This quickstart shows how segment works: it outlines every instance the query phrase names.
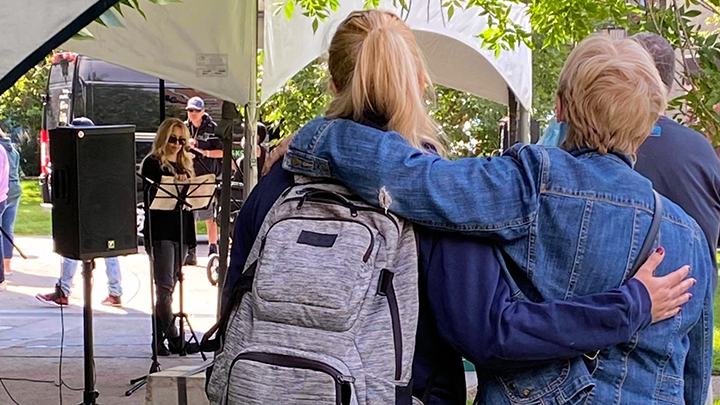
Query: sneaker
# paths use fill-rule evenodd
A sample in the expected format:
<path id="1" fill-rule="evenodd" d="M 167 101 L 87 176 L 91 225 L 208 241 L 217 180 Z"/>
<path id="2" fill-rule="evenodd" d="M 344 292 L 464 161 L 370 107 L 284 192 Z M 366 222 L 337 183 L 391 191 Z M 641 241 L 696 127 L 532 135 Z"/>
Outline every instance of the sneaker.
<path id="1" fill-rule="evenodd" d="M 120 296 L 107 295 L 109 296 L 103 300 L 101 304 L 105 306 L 120 307 L 122 306 L 122 301 Z"/>
<path id="2" fill-rule="evenodd" d="M 4 281 L 0 283 L 0 292 L 8 290 L 7 289 L 7 285 L 6 281 Z"/>
<path id="3" fill-rule="evenodd" d="M 57 285 L 54 292 L 49 294 L 37 294 L 36 297 L 39 301 L 53 305 L 58 306 L 65 305 L 69 305 L 68 297 L 64 295 L 61 289 Z"/>
<path id="4" fill-rule="evenodd" d="M 209 251 L 208 256 L 210 256 L 214 254 L 218 254 L 218 245 L 216 244 L 210 244 L 209 247 Z"/>
<path id="5" fill-rule="evenodd" d="M 195 249 L 194 248 L 189 250 L 184 262 L 184 265 L 193 266 L 197 265 L 197 257 Z"/>

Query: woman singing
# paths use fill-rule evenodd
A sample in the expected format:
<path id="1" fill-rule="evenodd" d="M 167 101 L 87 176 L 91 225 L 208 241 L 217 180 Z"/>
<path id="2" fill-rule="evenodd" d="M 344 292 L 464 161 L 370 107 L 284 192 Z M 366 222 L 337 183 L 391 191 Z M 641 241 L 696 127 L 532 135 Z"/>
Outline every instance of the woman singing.
<path id="1" fill-rule="evenodd" d="M 157 319 L 156 334 L 152 339 L 157 339 L 157 355 L 164 356 L 179 352 L 183 340 L 172 320 L 172 294 L 179 275 L 182 260 L 187 253 L 188 249 L 196 246 L 196 239 L 193 214 L 191 211 L 182 211 L 182 241 L 181 237 L 181 225 L 177 211 L 150 210 L 150 216 L 145 218 L 143 233 L 146 241 L 151 240 L 154 257 L 154 279 L 156 286 L 156 302 L 155 311 Z M 173 176 L 178 180 L 184 180 L 194 175 L 192 157 L 182 149 L 189 141 L 190 135 L 187 128 L 181 120 L 174 118 L 169 118 L 162 123 L 158 129 L 151 153 L 143 160 L 141 173 L 155 183 L 160 183 L 163 176 Z M 145 184 L 149 189 L 149 202 L 151 205 L 158 190 L 152 186 Z M 168 347 L 163 343 L 167 337 Z"/>

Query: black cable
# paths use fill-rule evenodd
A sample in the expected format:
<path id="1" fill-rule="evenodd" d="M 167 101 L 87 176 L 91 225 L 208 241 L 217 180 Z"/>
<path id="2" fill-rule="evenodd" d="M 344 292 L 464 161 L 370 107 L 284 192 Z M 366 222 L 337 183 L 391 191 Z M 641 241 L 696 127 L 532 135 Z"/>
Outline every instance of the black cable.
<path id="1" fill-rule="evenodd" d="M 58 387 L 59 391 L 60 405 L 62 405 L 62 388 L 63 384 L 62 375 L 62 367 L 64 344 L 64 337 L 65 333 L 64 320 L 64 312 L 63 305 L 60 305 L 61 319 L 61 338 L 60 351 L 58 371 Z"/>
<path id="2" fill-rule="evenodd" d="M 13 402 L 16 405 L 20 405 L 12 396 L 7 388 L 4 383 L 3 379 L 0 379 L 0 383 L 4 389 L 6 393 Z"/>

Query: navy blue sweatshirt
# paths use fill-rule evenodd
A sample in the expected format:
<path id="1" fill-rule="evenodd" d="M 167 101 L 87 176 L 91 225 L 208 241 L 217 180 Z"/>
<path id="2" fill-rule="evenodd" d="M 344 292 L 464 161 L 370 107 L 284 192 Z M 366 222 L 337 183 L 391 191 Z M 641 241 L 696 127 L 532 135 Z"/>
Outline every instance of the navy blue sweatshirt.
<path id="1" fill-rule="evenodd" d="M 508 281 L 504 278 L 497 250 L 489 240 L 435 231 L 415 225 L 418 234 L 420 310 L 413 370 L 413 395 L 421 399 L 431 375 L 435 374 L 433 387 L 428 404 L 466 404 L 466 391 L 462 358 L 466 358 L 479 368 L 504 370 L 532 366 L 549 359 L 573 357 L 627 341 L 636 332 L 651 323 L 651 303 L 646 288 L 634 278 L 621 288 L 601 294 L 575 298 L 568 301 L 551 301 L 544 303 L 513 301 Z M 223 296 L 223 308 L 227 306 L 233 286 L 240 280 L 245 263 L 265 216 L 284 190 L 293 184 L 293 175 L 276 164 L 267 176 L 262 178 L 245 203 L 236 221 L 230 264 Z"/>

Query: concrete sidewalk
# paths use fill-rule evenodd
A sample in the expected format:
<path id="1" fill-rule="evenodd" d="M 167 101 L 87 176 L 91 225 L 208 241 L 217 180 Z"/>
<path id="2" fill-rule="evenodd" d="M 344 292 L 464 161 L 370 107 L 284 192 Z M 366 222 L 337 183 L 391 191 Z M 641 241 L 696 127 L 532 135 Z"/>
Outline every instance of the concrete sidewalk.
<path id="1" fill-rule="evenodd" d="M 34 297 L 38 293 L 51 292 L 60 272 L 60 257 L 52 252 L 52 240 L 48 237 L 18 237 L 16 243 L 30 259 L 24 260 L 16 255 L 12 263 L 13 275 L 7 277 L 8 291 L 0 292 L 0 379 L 25 378 L 57 382 L 62 326 L 64 321 L 64 345 L 62 367 L 62 379 L 72 388 L 83 389 L 82 290 L 82 277 L 80 268 L 75 277 L 69 306 L 64 309 L 62 320 L 60 309 L 40 302 Z M 98 404 L 145 404 L 145 388 L 128 397 L 123 394 L 130 388 L 129 379 L 146 374 L 151 363 L 150 281 L 147 257 L 142 253 L 120 258 L 123 292 L 123 308 L 104 307 L 99 304 L 107 295 L 103 260 L 98 260 L 94 276 L 93 304 L 94 308 L 94 330 L 98 399 Z M 199 246 L 199 266 L 185 267 L 185 309 L 195 330 L 203 333 L 215 322 L 217 291 L 207 280 L 204 267 L 207 246 Z M 48 383 L 26 382 L 2 380 L 13 397 L 21 405 L 61 403 L 59 389 Z M 174 356 L 159 359 L 163 369 L 181 365 L 200 365 L 203 359 L 198 355 L 184 357 Z M 62 388 L 62 404 L 76 404 L 82 402 L 82 393 Z M 0 385 L 0 404 L 13 404 L 5 391 Z M 174 310 L 178 310 L 178 292 L 176 288 Z"/>

